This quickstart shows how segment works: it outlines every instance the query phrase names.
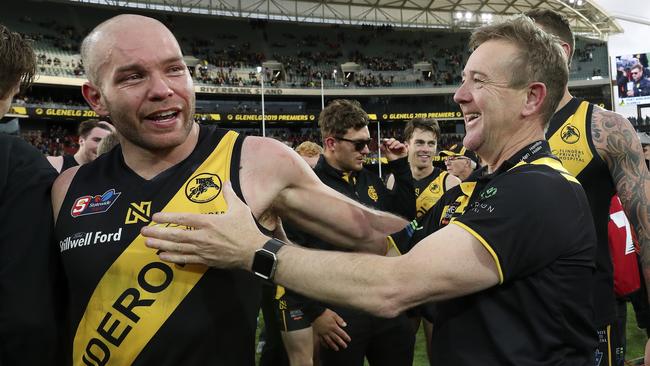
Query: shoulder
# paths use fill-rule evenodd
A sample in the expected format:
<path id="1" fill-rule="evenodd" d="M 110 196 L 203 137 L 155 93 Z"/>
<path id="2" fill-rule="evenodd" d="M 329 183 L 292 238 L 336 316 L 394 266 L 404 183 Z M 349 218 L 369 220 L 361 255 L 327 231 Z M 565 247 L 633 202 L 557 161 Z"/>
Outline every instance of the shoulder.
<path id="1" fill-rule="evenodd" d="M 80 166 L 76 166 L 68 169 L 59 175 L 54 182 L 52 189 L 52 201 L 54 213 L 54 218 L 56 222 L 56 220 L 62 204 L 64 200 L 68 190 Z"/>
<path id="2" fill-rule="evenodd" d="M 615 176 L 617 175 L 615 171 L 626 165 L 639 165 L 633 162 L 642 161 L 643 151 L 637 134 L 631 123 L 625 118 L 619 114 L 594 106 L 594 110 L 592 116 L 592 137 L 593 143 L 599 155 L 606 163 L 610 171 Z"/>
<path id="3" fill-rule="evenodd" d="M 47 160 L 57 172 L 60 172 L 62 168 L 64 160 L 64 156 L 49 156 L 48 155 Z"/>
<path id="4" fill-rule="evenodd" d="M 445 179 L 445 185 L 447 189 L 451 189 L 453 187 L 458 186 L 461 182 L 461 180 L 457 177 L 451 174 L 447 174 L 446 178 Z"/>

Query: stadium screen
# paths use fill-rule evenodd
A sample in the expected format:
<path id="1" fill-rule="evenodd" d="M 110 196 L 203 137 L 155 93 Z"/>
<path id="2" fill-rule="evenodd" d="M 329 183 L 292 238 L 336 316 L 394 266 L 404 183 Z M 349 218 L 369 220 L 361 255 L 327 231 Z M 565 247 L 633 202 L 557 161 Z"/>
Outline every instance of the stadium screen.
<path id="1" fill-rule="evenodd" d="M 613 61 L 613 65 L 616 84 L 613 88 L 613 93 L 615 100 L 616 111 L 627 117 L 637 117 L 638 112 L 636 107 L 650 103 L 650 71 L 648 63 L 650 52 L 616 56 Z"/>

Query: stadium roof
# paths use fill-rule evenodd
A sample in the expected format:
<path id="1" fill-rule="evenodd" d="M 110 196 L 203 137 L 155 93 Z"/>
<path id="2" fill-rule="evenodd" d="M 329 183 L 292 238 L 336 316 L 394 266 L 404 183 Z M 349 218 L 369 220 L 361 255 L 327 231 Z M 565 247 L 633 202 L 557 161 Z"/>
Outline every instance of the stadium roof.
<path id="1" fill-rule="evenodd" d="M 170 12 L 266 19 L 272 20 L 359 25 L 363 24 L 380 25 L 389 25 L 401 27 L 419 27 L 449 29 L 469 29 L 505 16 L 521 13 L 531 9 L 540 8 L 553 9 L 567 16 L 575 33 L 594 38 L 605 40 L 609 34 L 622 32 L 622 28 L 601 8 L 592 0 L 64 0 L 69 2 L 164 11 Z"/>

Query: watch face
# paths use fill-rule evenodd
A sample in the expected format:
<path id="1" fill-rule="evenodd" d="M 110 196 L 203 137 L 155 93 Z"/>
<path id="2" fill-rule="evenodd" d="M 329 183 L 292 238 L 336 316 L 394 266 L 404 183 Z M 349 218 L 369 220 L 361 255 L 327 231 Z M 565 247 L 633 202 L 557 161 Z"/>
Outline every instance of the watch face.
<path id="1" fill-rule="evenodd" d="M 260 250 L 255 253 L 254 262 L 252 268 L 255 273 L 261 277 L 268 279 L 272 276 L 275 264 L 275 255 L 272 253 L 265 250 Z"/>

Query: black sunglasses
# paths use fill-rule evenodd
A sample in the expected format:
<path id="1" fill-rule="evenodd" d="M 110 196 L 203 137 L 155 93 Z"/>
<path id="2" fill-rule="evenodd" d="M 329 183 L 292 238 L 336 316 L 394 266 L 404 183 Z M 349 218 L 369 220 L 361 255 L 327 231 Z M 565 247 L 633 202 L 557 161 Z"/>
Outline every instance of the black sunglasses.
<path id="1" fill-rule="evenodd" d="M 372 142 L 372 139 L 362 140 L 352 140 L 341 137 L 334 137 L 338 140 L 349 142 L 355 145 L 354 146 L 355 151 L 360 152 L 367 146 Z"/>

